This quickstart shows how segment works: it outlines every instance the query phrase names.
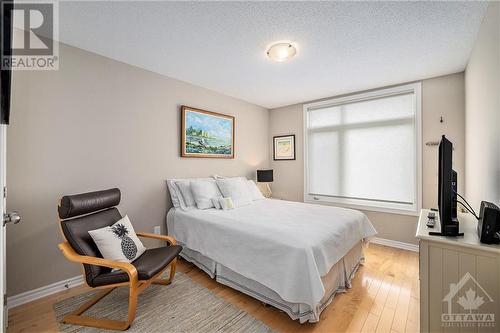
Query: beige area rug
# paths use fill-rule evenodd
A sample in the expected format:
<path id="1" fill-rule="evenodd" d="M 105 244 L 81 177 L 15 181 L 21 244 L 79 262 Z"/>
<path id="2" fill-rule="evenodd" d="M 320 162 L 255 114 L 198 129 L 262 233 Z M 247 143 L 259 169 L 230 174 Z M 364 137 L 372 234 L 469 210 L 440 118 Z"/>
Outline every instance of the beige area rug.
<path id="1" fill-rule="evenodd" d="M 254 332 L 274 332 L 270 327 L 215 294 L 192 280 L 182 273 L 177 273 L 173 282 L 170 286 L 150 285 L 139 297 L 135 321 L 127 332 Z M 120 320 L 126 320 L 128 301 L 128 287 L 120 287 L 113 291 L 95 305 L 86 311 L 85 315 L 101 318 Z M 69 298 L 55 304 L 54 308 L 58 322 L 68 313 L 72 311 L 91 298 L 96 293 L 94 291 Z M 66 333 L 79 332 L 102 332 L 103 330 L 93 328 L 64 324 L 60 324 L 60 331 Z"/>

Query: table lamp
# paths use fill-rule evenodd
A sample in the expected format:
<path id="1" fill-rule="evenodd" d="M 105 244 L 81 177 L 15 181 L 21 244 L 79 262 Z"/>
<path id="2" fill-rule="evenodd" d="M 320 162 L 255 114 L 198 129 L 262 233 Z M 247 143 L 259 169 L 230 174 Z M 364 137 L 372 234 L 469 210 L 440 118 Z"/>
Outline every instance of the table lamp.
<path id="1" fill-rule="evenodd" d="M 274 170 L 271 169 L 267 170 L 257 170 L 257 181 L 259 188 L 263 194 L 266 198 L 270 198 L 272 194 L 269 183 L 273 182 L 273 171 Z"/>

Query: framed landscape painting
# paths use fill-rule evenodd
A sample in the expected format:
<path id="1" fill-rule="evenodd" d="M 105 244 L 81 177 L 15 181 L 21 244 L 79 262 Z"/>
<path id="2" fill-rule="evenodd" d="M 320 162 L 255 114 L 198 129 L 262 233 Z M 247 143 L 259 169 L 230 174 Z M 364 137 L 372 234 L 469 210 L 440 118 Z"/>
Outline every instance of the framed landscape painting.
<path id="1" fill-rule="evenodd" d="M 273 141 L 273 146 L 274 150 L 273 157 L 274 160 L 295 160 L 295 135 L 286 135 L 284 136 L 277 136 L 273 137 L 274 143 Z"/>
<path id="2" fill-rule="evenodd" d="M 213 158 L 234 158 L 234 141 L 235 119 L 233 116 L 207 111 L 186 106 L 182 106 L 181 111 L 181 157 L 188 157 Z"/>

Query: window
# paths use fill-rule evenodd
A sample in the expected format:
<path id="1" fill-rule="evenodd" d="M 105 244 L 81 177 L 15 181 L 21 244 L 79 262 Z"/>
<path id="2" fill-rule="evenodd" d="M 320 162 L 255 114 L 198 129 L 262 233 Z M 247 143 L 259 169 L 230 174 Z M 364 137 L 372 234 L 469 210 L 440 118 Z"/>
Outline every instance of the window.
<path id="1" fill-rule="evenodd" d="M 304 200 L 308 202 L 329 203 L 364 209 L 409 214 L 416 214 L 420 209 L 421 196 L 420 99 L 421 85 L 417 83 L 304 105 L 305 162 L 305 187 Z"/>

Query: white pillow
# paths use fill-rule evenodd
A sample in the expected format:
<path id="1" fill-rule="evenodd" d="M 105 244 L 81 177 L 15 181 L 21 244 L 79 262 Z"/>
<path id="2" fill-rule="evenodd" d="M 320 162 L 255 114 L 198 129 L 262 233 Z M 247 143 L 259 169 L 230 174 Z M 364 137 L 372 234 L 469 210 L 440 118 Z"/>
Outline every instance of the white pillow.
<path id="1" fill-rule="evenodd" d="M 239 177 L 237 178 L 233 178 L 219 179 L 216 181 L 219 188 L 224 198 L 232 198 L 235 207 L 239 207 L 247 205 L 252 203 L 252 197 L 250 192 L 248 186 L 246 178 Z"/>
<path id="2" fill-rule="evenodd" d="M 223 210 L 227 210 L 234 209 L 234 204 L 231 197 L 226 197 L 222 198 L 223 197 L 219 198 L 219 202 Z"/>
<path id="3" fill-rule="evenodd" d="M 104 259 L 129 263 L 133 261 L 145 252 L 147 250 L 137 236 L 131 223 L 127 215 L 111 226 L 89 231 L 88 232 L 96 244 Z"/>
<path id="4" fill-rule="evenodd" d="M 219 198 L 211 198 L 212 203 L 215 208 L 216 209 L 220 209 L 222 208 L 220 202 L 221 197 Z"/>
<path id="5" fill-rule="evenodd" d="M 193 193 L 194 200 L 198 209 L 206 209 L 214 207 L 214 205 L 211 199 L 213 198 L 217 198 L 222 196 L 217 186 L 216 182 L 213 180 L 211 181 L 193 181 L 190 183 L 191 189 L 192 195 Z"/>
<path id="6" fill-rule="evenodd" d="M 175 208 L 179 208 L 181 205 L 180 203 L 182 199 L 180 192 L 175 184 L 175 181 L 177 180 L 171 180 L 167 179 L 166 184 L 167 182 L 167 187 L 169 191 L 171 198 L 172 204 Z"/>
<path id="7" fill-rule="evenodd" d="M 180 203 L 180 207 L 184 210 L 188 210 L 194 207 L 196 203 L 192 194 L 190 185 L 190 181 L 186 180 L 182 180 L 184 181 L 176 181 L 175 184 L 179 190 L 181 194 L 183 199 Z"/>
<path id="8" fill-rule="evenodd" d="M 262 193 L 259 189 L 256 184 L 253 180 L 249 180 L 247 181 L 250 194 L 253 201 L 265 199 Z"/>
<path id="9" fill-rule="evenodd" d="M 188 182 L 200 180 L 213 180 L 213 178 L 205 177 L 203 178 L 171 179 L 167 179 L 167 185 L 172 201 L 172 205 L 176 208 L 181 208 L 187 210 L 194 208 L 195 204 L 193 202 L 189 207 L 185 202 L 183 198 L 182 194 L 179 188 L 176 184 L 178 182 Z M 189 196 L 189 191 L 186 191 L 186 196 Z"/>

